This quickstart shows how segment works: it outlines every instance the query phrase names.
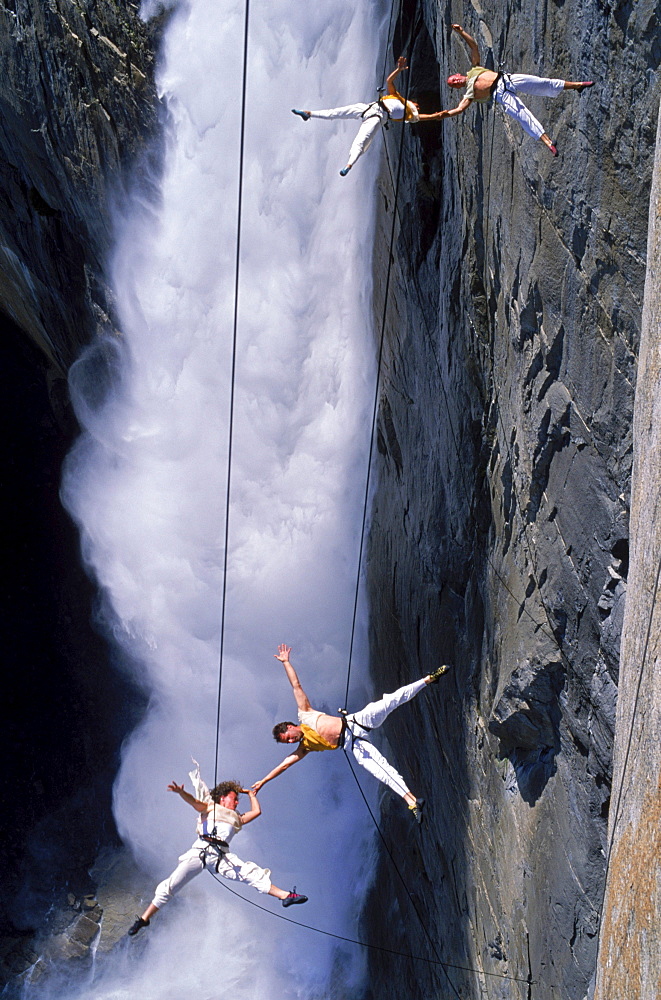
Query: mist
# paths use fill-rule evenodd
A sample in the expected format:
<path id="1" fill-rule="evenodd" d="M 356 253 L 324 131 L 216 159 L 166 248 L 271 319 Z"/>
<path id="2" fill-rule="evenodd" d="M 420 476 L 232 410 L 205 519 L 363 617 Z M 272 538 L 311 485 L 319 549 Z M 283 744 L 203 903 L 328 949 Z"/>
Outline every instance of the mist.
<path id="1" fill-rule="evenodd" d="M 286 755 L 269 734 L 276 720 L 295 718 L 294 700 L 275 650 L 284 641 L 314 707 L 335 712 L 344 697 L 375 374 L 371 308 L 375 186 L 382 137 L 344 180 L 340 175 L 356 125 L 296 119 L 289 109 L 335 106 L 374 98 L 385 32 L 381 5 L 321 0 L 314 3 L 251 3 L 236 379 L 218 776 L 252 784 Z M 194 838 L 195 812 L 167 789 L 169 781 L 187 782 L 193 755 L 210 785 L 214 781 L 236 236 L 244 6 L 212 0 L 192 0 L 175 8 L 164 41 L 157 84 L 168 111 L 162 177 L 136 177 L 131 196 L 116 212 L 116 249 L 110 267 L 121 331 L 92 345 L 71 371 L 71 393 L 84 431 L 66 464 L 62 498 L 80 526 L 84 558 L 99 585 L 101 624 L 119 648 L 123 664 L 149 695 L 149 711 L 125 746 L 113 797 L 120 836 L 155 884 L 171 872 Z M 95 997 L 170 998 L 196 991 L 205 998 L 358 996 L 364 969 L 364 952 L 261 913 L 202 873 L 135 941 L 126 941 L 95 986 Z M 271 869 L 274 884 L 308 894 L 310 902 L 292 911 L 246 887 L 239 892 L 269 910 L 342 935 L 361 937 L 360 906 L 372 874 L 375 846 L 370 822 L 342 752 L 313 755 L 259 792 L 263 814 L 232 843 L 235 854 Z M 354 654 L 350 708 L 369 698 L 364 597 Z M 379 789 L 364 785 L 374 802 Z M 160 5 L 144 5 L 146 18 Z"/>

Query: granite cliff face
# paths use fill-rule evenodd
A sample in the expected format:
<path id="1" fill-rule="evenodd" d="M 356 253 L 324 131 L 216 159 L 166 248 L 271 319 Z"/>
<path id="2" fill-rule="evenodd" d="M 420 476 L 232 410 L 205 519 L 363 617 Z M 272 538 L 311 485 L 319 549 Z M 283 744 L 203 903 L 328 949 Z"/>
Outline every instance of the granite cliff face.
<path id="1" fill-rule="evenodd" d="M 661 783 L 659 763 L 661 740 L 661 688 L 659 684 L 660 638 L 658 597 L 661 545 L 661 342 L 661 297 L 659 275 L 661 256 L 661 143 L 657 145 L 649 218 L 648 263 L 634 417 L 634 458 L 631 513 L 632 564 L 622 638 L 612 806 L 609 817 L 608 874 L 602 919 L 595 1000 L 622 996 L 640 998 L 658 996 L 661 979 L 661 949 L 659 945 L 661 914 Z"/>
<path id="2" fill-rule="evenodd" d="M 111 296 L 101 269 L 112 239 L 110 216 L 132 171 L 145 169 L 146 150 L 159 122 L 159 108 L 152 79 L 158 23 L 148 31 L 137 15 L 138 3 L 88 0 L 6 0 L 0 4 L 0 49 L 4 84 L 0 93 L 0 323 L 2 348 L 5 494 L 8 511 L 3 549 L 4 585 L 2 739 L 3 756 L 0 921 L 0 985 L 36 961 L 34 933 L 51 914 L 50 931 L 57 935 L 73 921 L 74 942 L 67 946 L 69 956 L 89 955 L 100 915 L 93 900 L 94 884 L 87 873 L 100 846 L 117 840 L 111 810 L 111 788 L 121 741 L 141 712 L 142 698 L 116 669 L 106 644 L 93 629 L 95 593 L 80 564 L 78 536 L 59 501 L 61 463 L 78 431 L 67 400 L 66 375 L 71 362 L 100 329 L 114 328 Z"/>
<path id="3" fill-rule="evenodd" d="M 102 277 L 104 260 L 111 240 L 110 217 L 111 206 L 121 199 L 129 168 L 135 167 L 157 122 L 157 103 L 153 84 L 154 36 L 137 17 L 139 4 L 91 0 L 6 0 L 0 9 L 0 48 L 3 70 L 3 89 L 0 98 L 0 186 L 3 204 L 0 214 L 0 299 L 4 312 L 37 344 L 55 370 L 63 375 L 96 329 L 112 326 L 112 301 Z"/>
<path id="4" fill-rule="evenodd" d="M 391 54 L 409 50 L 413 92 L 429 110 L 458 100 L 442 81 L 469 61 L 449 26 L 459 20 L 478 40 L 488 66 L 598 81 L 592 92 L 530 103 L 562 150 L 557 161 L 497 110 L 472 107 L 462 119 L 407 129 L 398 197 L 394 265 L 387 306 L 378 435 L 378 476 L 369 546 L 369 579 L 376 686 L 388 690 L 447 660 L 452 673 L 388 724 L 392 757 L 427 801 L 426 823 L 412 831 L 399 803 L 384 798 L 383 820 L 404 884 L 385 856 L 368 907 L 367 930 L 375 943 L 432 961 L 376 958 L 370 966 L 369 997 L 585 997 L 591 995 L 604 885 L 620 641 L 629 563 L 628 530 L 632 459 L 632 415 L 645 269 L 648 197 L 654 150 L 661 45 L 657 12 L 651 0 L 520 5 L 407 2 L 394 11 Z M 155 38 L 137 18 L 137 4 L 89 0 L 3 0 L 1 45 L 6 84 L 0 97 L 0 308 L 5 317 L 6 418 L 13 421 L 7 460 L 16 480 L 12 582 L 32 595 L 27 612 L 13 614 L 10 676 L 20 678 L 8 707 L 7 748 L 22 760 L 30 804 L 21 821 L 36 826 L 36 837 L 11 837 L 2 867 L 10 908 L 2 914 L 4 979 L 34 962 L 32 930 L 55 899 L 47 955 L 85 961 L 98 934 L 99 906 L 123 914 L 109 934 L 112 945 L 126 925 L 127 887 L 137 877 L 111 855 L 88 881 L 85 874 L 100 845 L 114 840 L 108 790 L 122 736 L 133 720 L 115 705 L 141 702 L 114 671 L 103 645 L 87 626 L 94 599 L 74 558 L 75 536 L 57 501 L 59 462 L 75 432 L 63 390 L 67 367 L 99 329 L 114 328 L 112 302 L 101 265 L 110 246 L 110 207 L 142 160 L 159 119 L 152 78 Z M 375 317 L 381 328 L 399 146 L 397 129 L 389 129 L 375 261 Z M 39 820 L 55 815 L 59 831 L 51 883 L 35 887 L 24 880 L 54 836 Z M 622 941 L 620 911 L 609 903 L 605 964 Z M 631 838 L 617 846 L 613 876 L 624 880 Z M 12 780 L 2 796 L 10 822 L 18 816 Z M 626 832 L 642 810 L 626 799 Z M 604 989 L 603 997 L 651 996 Z M 81 666 L 94 662 L 93 684 Z"/>
<path id="5" fill-rule="evenodd" d="M 596 79 L 593 91 L 528 102 L 562 150 L 557 160 L 498 110 L 472 107 L 461 118 L 414 128 L 404 144 L 393 279 L 388 302 L 380 416 L 378 482 L 370 538 L 372 658 L 387 689 L 444 661 L 454 666 L 443 691 L 394 719 L 388 734 L 399 763 L 428 800 L 428 823 L 412 836 L 389 801 L 386 805 L 388 837 L 403 847 L 396 855 L 406 890 L 386 858 L 369 905 L 388 915 L 387 928 L 402 927 L 395 947 L 477 972 L 417 964 L 414 995 L 584 998 L 592 987 L 603 890 L 620 639 L 627 582 L 633 403 L 645 268 L 646 224 L 658 105 L 659 25 L 654 3 L 562 5 L 542 2 L 529 9 L 496 4 L 403 6 L 397 23 L 392 55 L 410 35 L 411 89 L 431 109 L 459 102 L 443 80 L 470 62 L 450 23 L 461 22 L 478 41 L 486 65 L 571 79 Z M 376 318 L 380 323 L 400 137 L 390 130 L 376 268 Z M 381 959 L 372 965 L 372 996 L 399 996 Z M 386 944 L 382 931 L 374 927 L 374 942 Z"/>

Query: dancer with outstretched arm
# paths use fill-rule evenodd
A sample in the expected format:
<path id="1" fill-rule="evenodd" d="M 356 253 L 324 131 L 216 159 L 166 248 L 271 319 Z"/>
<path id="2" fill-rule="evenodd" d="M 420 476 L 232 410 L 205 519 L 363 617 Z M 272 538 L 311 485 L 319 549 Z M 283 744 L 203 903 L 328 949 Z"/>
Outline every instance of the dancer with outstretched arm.
<path id="1" fill-rule="evenodd" d="M 397 67 L 391 72 L 386 81 L 387 89 L 385 95 L 370 103 L 359 103 L 341 107 L 316 111 L 292 109 L 292 113 L 307 121 L 311 118 L 330 120 L 339 119 L 355 119 L 361 121 L 360 128 L 350 149 L 347 165 L 340 171 L 341 176 L 346 176 L 356 162 L 368 149 L 381 126 L 389 122 L 410 123 L 437 121 L 444 117 L 440 112 L 429 114 L 420 113 L 417 103 L 406 99 L 396 90 L 395 81 L 398 75 L 408 69 L 405 57 L 398 58 Z"/>
<path id="2" fill-rule="evenodd" d="M 402 777 L 370 741 L 369 735 L 372 730 L 379 727 L 393 710 L 411 700 L 426 687 L 437 682 L 449 669 L 445 664 L 425 677 L 365 706 L 361 711 L 343 716 L 333 716 L 313 709 L 289 658 L 292 648 L 282 644 L 275 655 L 282 663 L 293 692 L 298 710 L 298 724 L 290 721 L 278 723 L 272 731 L 277 742 L 287 744 L 298 743 L 298 748 L 262 779 L 252 786 L 255 791 L 301 760 L 310 752 L 331 750 L 347 746 L 359 764 L 403 798 L 417 822 L 421 821 L 424 802 L 412 793 Z"/>
<path id="3" fill-rule="evenodd" d="M 198 836 L 191 848 L 180 857 L 178 867 L 157 886 L 153 900 L 128 931 L 129 936 L 134 936 L 143 928 L 149 926 L 151 918 L 189 882 L 207 868 L 226 879 L 245 883 L 259 891 L 280 899 L 284 907 L 307 902 L 307 896 L 280 889 L 272 883 L 270 870 L 263 868 L 252 862 L 244 862 L 229 850 L 230 841 L 245 825 L 260 817 L 261 809 L 255 791 L 244 789 L 235 781 L 223 781 L 209 792 L 200 780 L 199 769 L 191 774 L 194 785 L 198 784 L 206 794 L 198 798 L 187 792 L 182 785 L 172 782 L 167 789 L 178 795 L 198 813 L 197 832 Z M 241 793 L 249 794 L 250 810 L 242 814 L 236 811 Z"/>
<path id="4" fill-rule="evenodd" d="M 552 78 L 543 78 L 526 74 L 497 73 L 480 65 L 480 53 L 475 39 L 458 24 L 453 24 L 452 28 L 468 46 L 471 60 L 471 68 L 467 74 L 455 73 L 448 77 L 447 82 L 454 89 L 466 89 L 465 95 L 455 108 L 438 112 L 444 118 L 455 117 L 463 113 L 473 102 L 484 103 L 492 99 L 510 116 L 515 119 L 531 138 L 541 140 L 554 156 L 558 155 L 557 144 L 552 141 L 541 124 L 524 104 L 519 95 L 524 94 L 551 98 L 556 97 L 564 90 L 582 91 L 593 86 L 593 81 L 576 82 Z"/>

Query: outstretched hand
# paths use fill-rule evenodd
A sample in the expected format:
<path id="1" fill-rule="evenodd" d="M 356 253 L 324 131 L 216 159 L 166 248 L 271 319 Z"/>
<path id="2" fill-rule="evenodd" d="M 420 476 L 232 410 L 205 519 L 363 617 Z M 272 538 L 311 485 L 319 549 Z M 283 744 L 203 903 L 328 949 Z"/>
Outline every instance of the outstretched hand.
<path id="1" fill-rule="evenodd" d="M 257 794 L 262 786 L 264 782 L 261 780 L 256 782 L 252 785 L 252 789 L 255 794 Z"/>
<path id="2" fill-rule="evenodd" d="M 399 71 L 403 71 L 408 69 L 408 67 L 405 56 L 400 56 L 397 61 L 397 67 Z"/>
<path id="3" fill-rule="evenodd" d="M 289 655 L 291 652 L 291 648 L 284 644 L 280 644 L 278 648 L 278 653 L 274 654 L 274 657 L 278 659 L 283 663 L 289 660 Z"/>
<path id="4" fill-rule="evenodd" d="M 179 785 L 174 781 L 168 785 L 168 790 L 179 794 L 183 793 L 185 789 L 183 784 Z"/>
<path id="5" fill-rule="evenodd" d="M 460 32 L 463 30 L 461 25 L 457 24 L 452 24 L 452 29 L 455 31 Z"/>

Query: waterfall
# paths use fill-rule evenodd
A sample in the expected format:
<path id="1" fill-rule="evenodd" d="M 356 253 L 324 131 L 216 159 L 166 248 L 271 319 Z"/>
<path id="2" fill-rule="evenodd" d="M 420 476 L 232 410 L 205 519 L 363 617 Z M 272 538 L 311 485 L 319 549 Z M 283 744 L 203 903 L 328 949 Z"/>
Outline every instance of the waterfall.
<path id="1" fill-rule="evenodd" d="M 273 722 L 294 717 L 293 697 L 275 652 L 280 641 L 293 645 L 292 659 L 315 706 L 335 712 L 344 694 L 375 369 L 371 308 L 375 189 L 381 138 L 345 180 L 340 177 L 356 123 L 302 122 L 289 108 L 326 107 L 370 99 L 375 93 L 384 22 L 379 5 L 330 0 L 292 5 L 290 0 L 255 0 L 251 5 L 242 241 L 219 776 L 251 784 L 286 755 L 270 737 Z M 125 664 L 149 695 L 149 711 L 126 745 L 113 795 L 120 835 L 156 885 L 194 840 L 195 812 L 166 789 L 171 780 L 188 783 L 191 754 L 200 761 L 206 781 L 213 781 L 222 579 L 241 97 L 243 3 L 191 0 L 176 7 L 166 31 L 157 82 L 167 110 L 163 174 L 155 183 L 136 176 L 131 195 L 117 212 L 117 237 L 111 272 L 121 333 L 92 345 L 71 371 L 71 390 L 83 432 L 66 465 L 62 496 L 80 526 L 84 556 L 100 587 L 101 617 Z M 349 997 L 359 990 L 364 960 L 361 950 L 285 923 L 237 899 L 204 873 L 108 964 L 94 997 Z M 271 868 L 275 885 L 305 892 L 311 902 L 286 914 L 337 934 L 360 936 L 359 909 L 371 876 L 374 844 L 370 823 L 342 753 L 312 756 L 260 792 L 263 815 L 232 843 L 238 856 Z M 368 697 L 364 609 L 360 617 L 353 677 L 355 703 Z M 279 901 L 244 888 L 245 897 L 282 915 Z"/>

